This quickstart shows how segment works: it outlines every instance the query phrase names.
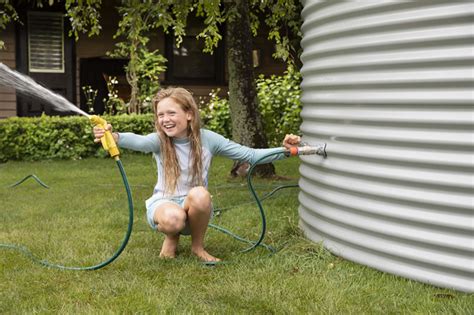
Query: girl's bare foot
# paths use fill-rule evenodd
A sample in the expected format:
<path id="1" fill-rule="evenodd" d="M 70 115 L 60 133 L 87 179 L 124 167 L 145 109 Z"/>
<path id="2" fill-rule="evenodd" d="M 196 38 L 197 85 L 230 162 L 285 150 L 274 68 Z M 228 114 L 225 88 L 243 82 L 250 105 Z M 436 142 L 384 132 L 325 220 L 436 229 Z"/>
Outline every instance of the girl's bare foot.
<path id="1" fill-rule="evenodd" d="M 176 256 L 176 251 L 179 239 L 179 234 L 177 235 L 165 235 L 165 237 L 160 254 L 161 259 L 162 258 L 168 258 L 168 259 L 177 257 Z"/>
<path id="2" fill-rule="evenodd" d="M 198 248 L 200 249 L 192 249 L 193 254 L 195 255 L 201 260 L 205 262 L 217 262 L 222 260 L 211 255 L 206 251 L 202 248 Z"/>

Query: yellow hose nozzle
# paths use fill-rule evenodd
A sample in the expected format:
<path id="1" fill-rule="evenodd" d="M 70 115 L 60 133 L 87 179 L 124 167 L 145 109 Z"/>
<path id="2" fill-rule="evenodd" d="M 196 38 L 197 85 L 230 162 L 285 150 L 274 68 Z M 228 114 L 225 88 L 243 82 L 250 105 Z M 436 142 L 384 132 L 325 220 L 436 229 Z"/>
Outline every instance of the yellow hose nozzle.
<path id="1" fill-rule="evenodd" d="M 103 148 L 108 151 L 111 156 L 112 157 L 117 159 L 120 153 L 117 146 L 112 134 L 109 130 L 106 129 L 107 125 L 107 121 L 100 117 L 96 115 L 91 115 L 93 116 L 90 116 L 91 123 L 95 126 L 97 126 L 106 130 L 104 136 L 100 138 Z"/>

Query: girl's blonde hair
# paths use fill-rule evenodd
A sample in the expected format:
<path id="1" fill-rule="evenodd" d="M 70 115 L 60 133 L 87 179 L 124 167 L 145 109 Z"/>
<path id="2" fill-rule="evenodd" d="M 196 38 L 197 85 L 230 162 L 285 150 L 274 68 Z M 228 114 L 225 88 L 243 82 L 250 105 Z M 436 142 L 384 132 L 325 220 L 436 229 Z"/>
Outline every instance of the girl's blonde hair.
<path id="1" fill-rule="evenodd" d="M 153 99 L 153 107 L 155 115 L 155 128 L 159 135 L 161 142 L 160 148 L 162 160 L 164 164 L 165 184 L 165 189 L 166 193 L 171 194 L 175 191 L 180 173 L 180 169 L 174 143 L 170 137 L 168 137 L 159 124 L 157 115 L 158 111 L 158 105 L 160 101 L 166 98 L 171 98 L 180 106 L 183 111 L 191 114 L 191 119 L 188 123 L 187 135 L 189 139 L 191 148 L 190 153 L 190 158 L 192 179 L 191 186 L 199 186 L 203 185 L 202 172 L 202 149 L 200 133 L 200 117 L 198 107 L 191 93 L 184 88 L 174 87 L 170 87 L 159 91 Z"/>

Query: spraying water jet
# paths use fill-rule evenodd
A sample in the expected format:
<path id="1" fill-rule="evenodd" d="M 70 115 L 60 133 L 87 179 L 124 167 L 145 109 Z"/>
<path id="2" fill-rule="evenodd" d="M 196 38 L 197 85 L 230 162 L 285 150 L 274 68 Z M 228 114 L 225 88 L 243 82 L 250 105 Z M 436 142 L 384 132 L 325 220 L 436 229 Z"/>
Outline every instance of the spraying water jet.
<path id="1" fill-rule="evenodd" d="M 72 111 L 84 116 L 90 118 L 90 115 L 80 109 L 62 96 L 51 91 L 38 83 L 31 78 L 10 68 L 4 64 L 0 62 L 0 85 L 5 87 L 14 88 L 18 93 L 38 99 L 42 100 L 53 106 L 56 110 L 64 112 L 68 111 Z"/>

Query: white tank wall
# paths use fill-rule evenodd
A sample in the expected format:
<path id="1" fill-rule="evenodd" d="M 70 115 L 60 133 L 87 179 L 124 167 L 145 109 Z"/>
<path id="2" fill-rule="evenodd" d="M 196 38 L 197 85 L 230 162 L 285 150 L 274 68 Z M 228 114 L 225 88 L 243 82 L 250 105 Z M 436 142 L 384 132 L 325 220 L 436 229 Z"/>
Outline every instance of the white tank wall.
<path id="1" fill-rule="evenodd" d="M 474 84 L 474 6 L 473 2 L 431 1 L 304 1 L 303 19 L 302 126 L 303 140 L 310 143 L 326 142 L 328 157 L 303 156 L 300 171 L 300 224 L 309 239 L 323 242 L 325 246 L 337 255 L 381 270 L 435 285 L 474 293 L 474 216 L 473 209 L 474 159 L 473 114 Z"/>

